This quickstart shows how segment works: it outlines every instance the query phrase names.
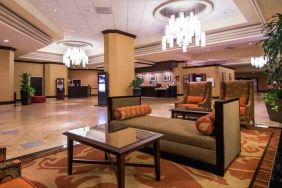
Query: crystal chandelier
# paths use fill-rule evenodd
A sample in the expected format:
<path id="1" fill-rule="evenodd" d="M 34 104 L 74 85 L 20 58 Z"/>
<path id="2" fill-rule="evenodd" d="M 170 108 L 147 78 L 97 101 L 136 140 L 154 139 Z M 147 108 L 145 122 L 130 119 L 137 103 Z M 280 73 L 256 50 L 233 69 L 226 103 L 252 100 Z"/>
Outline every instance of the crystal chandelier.
<path id="1" fill-rule="evenodd" d="M 63 63 L 68 67 L 72 66 L 70 65 L 76 65 L 74 66 L 82 65 L 84 69 L 88 63 L 88 56 L 86 54 L 84 49 L 77 47 L 69 47 L 63 56 Z"/>
<path id="2" fill-rule="evenodd" d="M 265 64 L 266 66 L 267 61 L 268 61 L 267 57 L 261 56 L 257 57 L 251 57 L 251 65 L 256 67 L 257 68 L 262 68 Z"/>
<path id="3" fill-rule="evenodd" d="M 194 15 L 194 12 L 190 12 L 190 16 L 185 16 L 184 12 L 180 12 L 178 18 L 175 17 L 175 15 L 171 15 L 168 25 L 166 25 L 165 30 L 165 34 L 162 38 L 162 50 L 166 51 L 167 45 L 168 42 L 170 48 L 174 48 L 174 40 L 178 46 L 182 48 L 183 52 L 187 52 L 187 48 L 192 41 L 193 36 L 194 37 L 196 46 L 198 46 L 205 47 L 206 43 L 206 38 L 205 33 L 202 29 L 201 24 L 199 20 L 197 15 Z"/>

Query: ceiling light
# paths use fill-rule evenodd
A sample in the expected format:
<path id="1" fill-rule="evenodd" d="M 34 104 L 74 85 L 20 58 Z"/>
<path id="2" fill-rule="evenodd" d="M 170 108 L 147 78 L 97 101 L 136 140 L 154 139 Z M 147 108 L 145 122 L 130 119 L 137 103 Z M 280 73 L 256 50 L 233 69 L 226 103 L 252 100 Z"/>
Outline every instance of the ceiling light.
<path id="1" fill-rule="evenodd" d="M 6 39 L 2 41 L 6 42 L 4 43 L 9 43 L 10 41 Z"/>
<path id="2" fill-rule="evenodd" d="M 192 38 L 194 38 L 196 46 L 206 47 L 206 36 L 204 31 L 202 31 L 201 23 L 200 22 L 197 15 L 194 15 L 194 13 L 192 10 L 189 15 L 190 16 L 185 16 L 185 12 L 180 12 L 178 17 L 177 19 L 175 15 L 171 15 L 168 25 L 166 25 L 165 29 L 165 33 L 162 38 L 162 50 L 166 50 L 167 44 L 168 43 L 170 48 L 174 48 L 174 40 L 178 46 L 182 48 L 183 52 L 187 52 L 187 48 L 192 41 Z"/>
<path id="3" fill-rule="evenodd" d="M 265 64 L 266 66 L 267 61 L 268 61 L 267 57 L 261 56 L 259 57 L 251 57 L 251 65 L 256 67 L 257 68 L 262 68 Z"/>
<path id="4" fill-rule="evenodd" d="M 254 44 L 250 42 L 249 45 L 250 45 Z"/>
<path id="5" fill-rule="evenodd" d="M 54 9 L 51 10 L 55 12 L 57 11 L 54 7 Z"/>

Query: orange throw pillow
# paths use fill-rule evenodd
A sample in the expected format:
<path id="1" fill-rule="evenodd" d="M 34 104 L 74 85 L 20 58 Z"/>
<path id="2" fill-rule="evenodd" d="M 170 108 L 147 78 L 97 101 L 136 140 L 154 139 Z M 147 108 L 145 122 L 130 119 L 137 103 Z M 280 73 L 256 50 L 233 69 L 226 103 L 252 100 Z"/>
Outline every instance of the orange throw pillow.
<path id="1" fill-rule="evenodd" d="M 244 107 L 240 107 L 240 115 L 242 116 L 246 115 L 246 108 Z"/>
<path id="2" fill-rule="evenodd" d="M 209 136 L 213 133 L 214 129 L 214 125 L 211 119 L 206 115 L 207 116 L 203 116 L 197 119 L 196 123 L 196 127 L 199 132 L 204 135 Z"/>
<path id="3" fill-rule="evenodd" d="M 187 103 L 190 104 L 197 104 L 201 103 L 204 99 L 204 97 L 200 96 L 188 96 L 187 99 Z"/>
<path id="4" fill-rule="evenodd" d="M 241 96 L 239 100 L 240 104 L 240 107 L 246 107 L 247 102 L 247 98 L 245 96 Z"/>
<path id="5" fill-rule="evenodd" d="M 206 116 L 210 118 L 214 124 L 215 122 L 215 112 L 211 112 L 206 115 Z"/>
<path id="6" fill-rule="evenodd" d="M 134 106 L 124 107 L 118 108 L 114 110 L 114 118 L 117 120 L 122 120 L 131 118 L 145 115 L 150 114 L 152 112 L 152 108 L 148 105 L 137 105 L 139 106 Z"/>

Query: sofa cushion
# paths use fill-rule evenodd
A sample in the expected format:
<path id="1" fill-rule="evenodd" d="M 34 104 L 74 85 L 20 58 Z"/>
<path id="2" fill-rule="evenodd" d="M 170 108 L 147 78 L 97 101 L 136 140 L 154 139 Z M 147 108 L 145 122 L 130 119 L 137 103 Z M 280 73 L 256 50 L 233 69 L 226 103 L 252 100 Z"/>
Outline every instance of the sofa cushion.
<path id="1" fill-rule="evenodd" d="M 188 96 L 187 99 L 187 103 L 190 104 L 197 104 L 201 103 L 204 99 L 204 97 L 200 96 Z"/>
<path id="2" fill-rule="evenodd" d="M 202 134 L 206 136 L 208 136 L 212 134 L 214 130 L 214 126 L 213 122 L 208 115 L 204 115 L 206 116 L 203 116 L 197 119 L 195 125 L 196 123 L 196 127 L 198 131 Z"/>
<path id="3" fill-rule="evenodd" d="M 18 177 L 20 178 L 16 178 L 1 184 L 0 183 L 0 188 L 34 188 L 35 186 L 30 182 L 26 179 L 22 177 Z"/>
<path id="4" fill-rule="evenodd" d="M 150 114 L 152 112 L 152 108 L 148 105 L 136 105 L 138 106 L 134 106 L 124 107 L 118 108 L 114 110 L 114 116 L 116 120 L 122 120 L 135 117 L 142 116 L 148 114 Z"/>
<path id="5" fill-rule="evenodd" d="M 178 107 L 183 108 L 198 108 L 200 107 L 196 104 L 179 104 Z"/>
<path id="6" fill-rule="evenodd" d="M 207 149 L 215 150 L 216 146 L 215 142 L 215 138 L 211 136 L 203 136 L 198 132 L 194 121 L 185 120 L 179 119 L 169 118 L 150 116 L 142 116 L 138 117 L 124 120 L 115 120 L 110 123 L 114 126 L 124 126 L 138 128 L 147 130 L 157 132 L 164 134 L 164 136 L 162 139 L 174 142 L 190 145 Z"/>
<path id="7" fill-rule="evenodd" d="M 239 99 L 240 105 L 240 107 L 246 107 L 247 101 L 247 97 L 243 96 L 242 95 Z"/>

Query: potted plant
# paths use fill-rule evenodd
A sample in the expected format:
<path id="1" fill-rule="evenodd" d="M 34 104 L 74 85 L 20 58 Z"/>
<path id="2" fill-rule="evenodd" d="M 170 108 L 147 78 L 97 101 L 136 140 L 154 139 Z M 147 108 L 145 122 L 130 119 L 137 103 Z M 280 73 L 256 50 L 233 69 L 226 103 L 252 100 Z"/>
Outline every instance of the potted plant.
<path id="1" fill-rule="evenodd" d="M 32 97 L 35 93 L 35 89 L 31 86 L 30 82 L 30 78 L 31 74 L 27 73 L 23 73 L 20 75 L 21 79 L 21 90 L 20 88 L 21 101 L 22 105 L 27 105 L 31 103 L 31 95 Z"/>
<path id="2" fill-rule="evenodd" d="M 133 82 L 131 82 L 129 87 L 132 87 L 133 92 L 133 96 L 141 96 L 141 89 L 140 87 L 143 82 L 144 82 L 142 78 L 138 77 L 137 77 L 133 80 L 131 81 Z"/>
<path id="3" fill-rule="evenodd" d="M 268 58 L 268 62 L 266 65 L 266 72 L 269 83 L 273 85 L 272 89 L 264 94 L 264 97 L 270 120 L 275 121 L 282 123 L 282 115 L 281 117 L 282 111 L 282 71 L 282 14 L 276 14 L 264 25 L 263 30 L 264 38 L 263 43 L 264 55 Z"/>

